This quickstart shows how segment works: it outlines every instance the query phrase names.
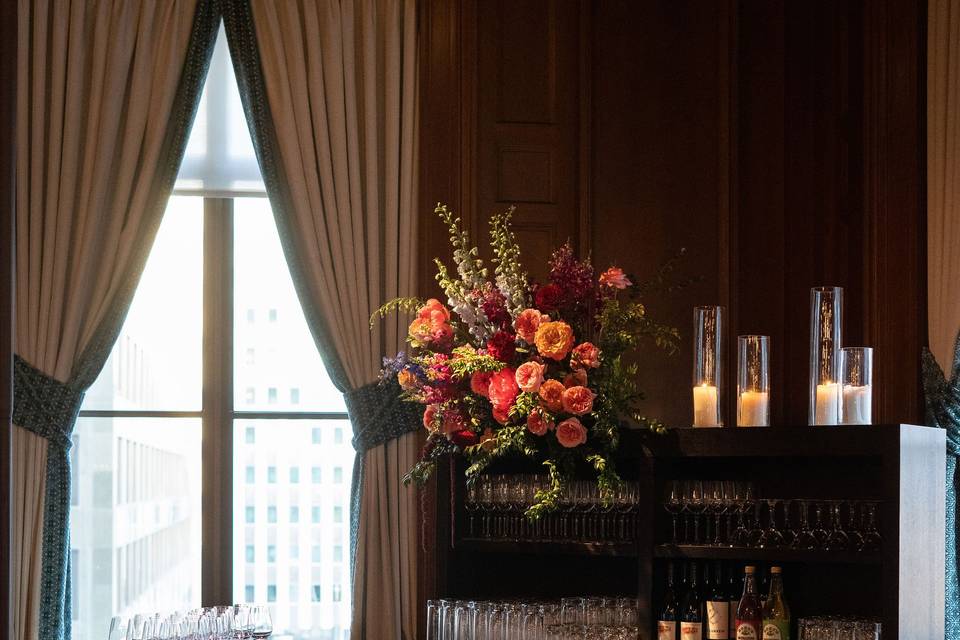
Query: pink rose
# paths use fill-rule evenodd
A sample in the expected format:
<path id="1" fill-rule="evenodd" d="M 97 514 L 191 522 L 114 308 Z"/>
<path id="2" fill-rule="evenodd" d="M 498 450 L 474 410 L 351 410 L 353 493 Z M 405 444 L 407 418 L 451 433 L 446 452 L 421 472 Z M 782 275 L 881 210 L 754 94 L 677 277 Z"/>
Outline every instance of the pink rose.
<path id="1" fill-rule="evenodd" d="M 538 436 L 542 436 L 549 430 L 553 430 L 555 426 L 553 421 L 548 419 L 539 411 L 534 411 L 527 417 L 527 427 L 530 432 Z"/>
<path id="2" fill-rule="evenodd" d="M 432 432 L 437 430 L 437 415 L 439 411 L 439 406 L 435 404 L 431 404 L 426 406 L 423 417 L 423 425 L 427 430 Z"/>
<path id="3" fill-rule="evenodd" d="M 611 267 L 599 276 L 599 281 L 600 285 L 620 289 L 624 289 L 632 285 L 632 283 L 620 267 Z"/>
<path id="4" fill-rule="evenodd" d="M 577 415 L 583 415 L 589 413 L 592 409 L 595 395 L 589 388 L 581 386 L 573 386 L 564 390 L 562 397 L 562 402 L 564 411 Z"/>
<path id="5" fill-rule="evenodd" d="M 565 376 L 563 382 L 564 387 L 583 386 L 587 386 L 587 372 L 583 369 L 576 369 Z"/>
<path id="6" fill-rule="evenodd" d="M 494 373 L 492 372 L 477 372 L 472 375 L 470 380 L 471 390 L 475 393 L 484 397 L 489 397 L 489 387 L 490 381 Z"/>
<path id="7" fill-rule="evenodd" d="M 533 344 L 537 330 L 542 322 L 548 322 L 550 318 L 536 309 L 524 309 L 515 320 L 514 325 L 518 336 L 523 340 L 529 344 Z"/>
<path id="8" fill-rule="evenodd" d="M 558 441 L 563 447 L 570 448 L 574 448 L 586 442 L 587 438 L 587 433 L 586 429 L 577 418 L 568 418 L 560 423 L 556 428 L 556 436 Z"/>
<path id="9" fill-rule="evenodd" d="M 525 392 L 537 392 L 542 384 L 544 372 L 546 365 L 532 361 L 529 361 L 519 366 L 515 375 L 516 382 L 520 389 Z"/>
<path id="10" fill-rule="evenodd" d="M 509 368 L 505 368 L 492 375 L 488 388 L 488 396 L 494 408 L 499 410 L 502 414 L 506 414 L 509 410 L 519 392 L 519 388 L 515 378 L 515 371 Z"/>
<path id="11" fill-rule="evenodd" d="M 571 353 L 571 366 L 576 369 L 589 368 L 596 368 L 600 366 L 600 351 L 596 346 L 589 342 L 585 342 L 574 347 Z"/>

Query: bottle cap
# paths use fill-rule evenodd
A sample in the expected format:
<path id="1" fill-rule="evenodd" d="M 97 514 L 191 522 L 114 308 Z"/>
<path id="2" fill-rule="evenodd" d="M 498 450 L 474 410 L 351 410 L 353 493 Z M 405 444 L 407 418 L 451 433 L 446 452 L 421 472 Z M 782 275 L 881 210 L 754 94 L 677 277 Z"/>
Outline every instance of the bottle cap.
<path id="1" fill-rule="evenodd" d="M 750 575 L 754 574 L 755 570 L 755 567 L 750 565 L 746 565 L 744 571 L 746 575 Z"/>
<path id="2" fill-rule="evenodd" d="M 770 570 L 771 575 L 772 574 L 781 574 L 782 570 L 781 567 L 777 566 L 772 566 Z"/>

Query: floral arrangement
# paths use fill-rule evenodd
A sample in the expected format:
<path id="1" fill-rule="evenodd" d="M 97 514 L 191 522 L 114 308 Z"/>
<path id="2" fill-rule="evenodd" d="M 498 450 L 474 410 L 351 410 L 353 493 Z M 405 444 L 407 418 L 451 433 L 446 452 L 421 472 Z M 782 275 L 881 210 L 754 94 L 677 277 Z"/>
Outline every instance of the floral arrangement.
<path id="1" fill-rule="evenodd" d="M 638 287 L 622 269 L 612 266 L 597 276 L 589 260 L 577 260 L 569 242 L 552 253 L 548 283 L 532 283 L 520 264 L 520 251 L 510 225 L 513 209 L 490 219 L 493 278 L 459 221 L 445 205 L 435 210 L 449 231 L 456 268 L 455 275 L 437 258 L 437 280 L 448 302 L 407 298 L 392 300 L 379 309 L 375 317 L 397 310 L 416 314 L 409 327 L 409 351 L 384 360 L 383 380 L 397 379 L 404 399 L 424 405 L 423 424 L 429 435 L 420 460 L 403 480 L 425 483 L 442 455 L 461 454 L 468 460 L 467 479 L 469 483 L 495 459 L 510 455 L 523 455 L 545 465 L 550 481 L 526 513 L 532 519 L 556 508 L 565 483 L 584 462 L 596 473 L 601 500 L 609 502 L 619 481 L 611 456 L 617 447 L 622 424 L 630 420 L 660 431 L 662 424 L 639 415 L 636 404 L 642 397 L 634 383 L 637 365 L 624 362 L 624 355 L 636 349 L 645 338 L 671 353 L 677 349 L 678 331 L 650 320 L 640 299 L 645 291 L 663 280 L 673 263 L 667 263 L 652 282 Z"/>

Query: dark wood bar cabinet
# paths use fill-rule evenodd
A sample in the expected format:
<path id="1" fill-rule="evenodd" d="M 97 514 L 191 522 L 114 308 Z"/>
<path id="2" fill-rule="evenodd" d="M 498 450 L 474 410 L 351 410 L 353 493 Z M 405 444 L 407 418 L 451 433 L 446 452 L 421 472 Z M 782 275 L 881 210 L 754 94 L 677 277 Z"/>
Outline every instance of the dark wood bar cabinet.
<path id="1" fill-rule="evenodd" d="M 437 472 L 434 578 L 430 596 L 465 599 L 508 598 L 553 598 L 569 595 L 634 595 L 638 598 L 641 638 L 652 638 L 669 562 L 713 561 L 783 566 L 786 595 L 795 621 L 802 617 L 828 614 L 865 616 L 882 620 L 884 640 L 931 640 L 944 637 L 945 436 L 941 429 L 902 425 L 696 429 L 670 429 L 663 435 L 631 430 L 624 433 L 618 453 L 618 470 L 625 479 L 638 481 L 640 510 L 635 538 L 630 542 L 604 543 L 494 540 L 469 537 L 462 467 L 457 461 Z M 759 497 L 879 501 L 880 551 L 810 551 L 788 548 L 732 548 L 728 546 L 671 544 L 671 516 L 661 506 L 668 481 L 686 479 L 753 481 Z M 491 473 L 532 470 L 507 462 Z"/>

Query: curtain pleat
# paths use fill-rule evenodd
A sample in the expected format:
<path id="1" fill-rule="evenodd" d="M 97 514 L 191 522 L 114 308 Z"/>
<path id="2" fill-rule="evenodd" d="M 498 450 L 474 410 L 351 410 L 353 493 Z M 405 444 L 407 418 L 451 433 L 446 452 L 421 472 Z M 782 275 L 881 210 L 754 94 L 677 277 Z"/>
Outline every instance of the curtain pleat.
<path id="1" fill-rule="evenodd" d="M 958 537 L 956 512 L 958 487 L 957 458 L 960 453 L 960 306 L 960 0 L 928 0 L 927 63 L 927 181 L 928 273 L 928 331 L 930 348 L 923 353 L 923 370 L 928 424 L 947 430 L 945 602 L 945 636 L 947 640 L 960 640 L 960 541 Z M 943 371 L 951 371 L 949 379 Z"/>
<path id="2" fill-rule="evenodd" d="M 121 327 L 172 189 L 196 108 L 219 21 L 219 2 L 168 0 L 164 2 L 19 0 L 18 50 L 16 220 L 16 373 L 14 387 L 14 507 L 19 520 L 13 536 L 14 565 L 18 568 L 13 615 L 16 640 L 57 640 L 70 637 L 68 542 L 70 480 L 68 456 L 70 437 L 84 391 L 96 378 Z"/>
<path id="3" fill-rule="evenodd" d="M 367 320 L 386 299 L 413 295 L 416 285 L 416 180 L 417 142 L 416 3 L 412 0 L 362 0 L 282 2 L 263 0 L 226 0 L 225 24 L 249 125 L 291 273 L 306 316 L 333 382 L 346 394 L 357 452 L 352 501 L 353 599 L 352 639 L 415 639 L 417 606 L 415 600 L 416 494 L 400 487 L 401 477 L 417 455 L 417 437 L 409 434 L 419 423 L 395 404 L 393 388 L 376 386 L 383 356 L 394 354 L 402 345 L 406 322 L 396 317 L 370 328 Z"/>

